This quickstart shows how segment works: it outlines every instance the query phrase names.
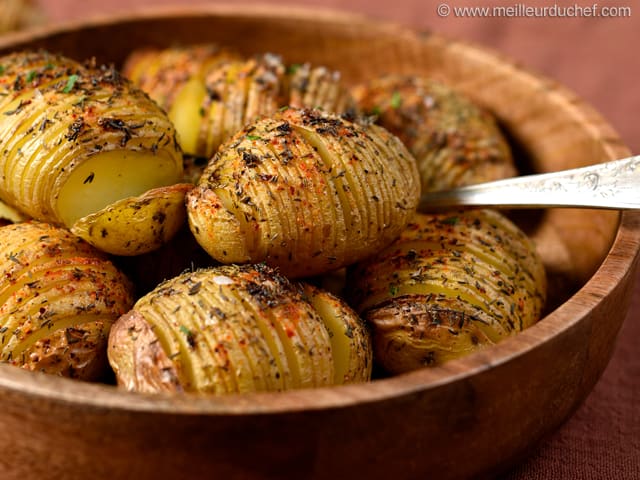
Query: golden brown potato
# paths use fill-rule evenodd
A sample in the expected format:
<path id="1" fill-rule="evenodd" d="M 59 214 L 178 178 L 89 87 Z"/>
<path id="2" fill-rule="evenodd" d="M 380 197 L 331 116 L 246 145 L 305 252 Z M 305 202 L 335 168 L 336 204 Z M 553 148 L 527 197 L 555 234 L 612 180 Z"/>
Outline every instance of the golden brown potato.
<path id="1" fill-rule="evenodd" d="M 417 160 L 421 178 L 422 192 L 433 191 L 510 177 L 517 174 L 508 143 L 498 127 L 494 118 L 467 98 L 444 84 L 432 79 L 413 76 L 387 75 L 358 86 L 352 91 L 362 111 L 378 117 L 378 122 L 401 139 Z"/>
<path id="2" fill-rule="evenodd" d="M 145 50 L 134 52 L 126 62 L 124 72 L 165 109 L 176 127 L 182 149 L 189 155 L 210 158 L 221 144 L 240 130 L 245 125 L 263 115 L 272 115 L 282 106 L 309 107 L 342 113 L 353 109 L 355 104 L 349 92 L 341 83 L 339 74 L 324 67 L 312 67 L 308 64 L 287 67 L 279 56 L 268 53 L 245 59 L 226 49 L 213 45 L 198 45 L 189 47 L 170 48 L 162 50 Z"/>
<path id="3" fill-rule="evenodd" d="M 2 301 L 0 308 L 0 360 L 26 369 L 86 380 L 96 380 L 102 377 L 108 369 L 106 353 L 108 332 L 113 322 L 133 305 L 132 287 L 126 277 L 100 252 L 63 229 L 39 222 L 26 222 L 0 228 L 0 297 Z"/>
<path id="4" fill-rule="evenodd" d="M 141 91 L 134 88 L 112 68 L 83 65 L 63 57 L 42 52 L 13 53 L 0 59 L 3 68 L 0 74 L 0 148 L 3 152 L 0 163 L 3 174 L 0 178 L 0 198 L 28 216 L 55 224 L 70 227 L 77 221 L 127 197 L 134 197 L 154 188 L 178 183 L 182 177 L 182 155 L 175 141 L 175 131 L 166 115 Z M 124 243 L 140 238 L 123 238 Z"/>
<path id="5" fill-rule="evenodd" d="M 531 325 L 540 318 L 546 295 L 546 280 L 544 268 L 530 239 L 504 216 L 493 210 L 479 210 L 431 215 L 417 215 L 398 240 L 372 258 L 358 265 L 351 271 L 347 284 L 352 287 L 352 304 L 373 329 L 374 360 L 390 373 L 401 373 L 428 365 L 436 365 L 495 343 Z"/>
<path id="6" fill-rule="evenodd" d="M 108 354 L 119 384 L 129 390 L 149 392 L 180 391 L 221 394 L 294 389 L 368 380 L 370 373 L 370 356 L 365 329 L 352 311 L 333 297 L 310 290 L 312 301 L 308 301 L 300 286 L 294 285 L 266 265 L 252 266 L 225 266 L 185 273 L 164 283 L 136 303 L 133 310 L 119 319 L 111 330 Z M 324 322 L 326 316 L 329 320 L 333 341 Z"/>
<path id="7" fill-rule="evenodd" d="M 184 47 L 173 47 L 165 49 L 155 49 L 147 48 L 134 51 L 125 62 L 122 72 L 163 108 L 176 127 L 180 144 L 184 152 L 190 155 L 210 157 L 214 150 L 206 150 L 206 138 L 208 113 L 212 100 L 218 100 L 217 93 L 212 90 L 207 80 L 207 76 L 212 69 L 222 63 L 241 63 L 242 59 L 239 54 L 230 49 L 220 47 L 214 44 L 203 44 Z M 231 82 L 228 87 L 232 89 L 236 86 Z"/>
<path id="8" fill-rule="evenodd" d="M 367 257 L 393 241 L 405 227 L 415 210 L 419 197 L 419 179 L 414 159 L 397 138 L 378 126 L 352 123 L 340 117 L 312 110 L 286 109 L 269 118 L 265 118 L 248 126 L 223 146 L 209 164 L 198 185 L 186 196 L 189 223 L 196 239 L 211 256 L 222 263 L 265 262 L 280 269 L 286 276 L 299 277 L 323 273 Z"/>
<path id="9" fill-rule="evenodd" d="M 342 83 L 340 72 L 331 70 L 323 66 L 313 66 L 308 63 L 290 65 L 287 70 L 287 82 L 286 105 L 295 108 L 311 108 L 339 114 L 356 112 L 356 103 L 350 92 Z"/>
<path id="10" fill-rule="evenodd" d="M 247 59 L 223 62 L 210 71 L 206 78 L 206 89 L 208 93 L 200 107 L 200 117 L 190 123 L 192 130 L 198 131 L 193 125 L 200 125 L 198 137 L 194 138 L 196 154 L 210 158 L 222 143 L 238 132 L 248 123 L 263 115 L 273 114 L 284 102 L 283 81 L 286 69 L 279 56 L 266 54 Z M 191 151 L 185 146 L 186 152 Z"/>
<path id="11" fill-rule="evenodd" d="M 240 55 L 233 50 L 213 44 L 200 44 L 187 47 L 179 46 L 164 49 L 148 48 L 137 49 L 129 55 L 123 66 L 123 74 L 129 78 L 166 111 L 170 111 L 183 90 L 189 90 L 196 83 L 203 83 L 207 73 L 217 64 L 226 60 L 241 59 Z"/>

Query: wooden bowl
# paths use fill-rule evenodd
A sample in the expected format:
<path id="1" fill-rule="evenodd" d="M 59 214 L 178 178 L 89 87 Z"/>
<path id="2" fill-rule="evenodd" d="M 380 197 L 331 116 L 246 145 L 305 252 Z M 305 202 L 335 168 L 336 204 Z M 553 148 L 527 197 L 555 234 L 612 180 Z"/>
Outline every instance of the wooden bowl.
<path id="1" fill-rule="evenodd" d="M 561 424 L 585 398 L 605 368 L 629 303 L 640 243 L 639 214 L 582 210 L 553 210 L 519 215 L 538 243 L 548 269 L 554 295 L 547 315 L 540 323 L 494 347 L 448 364 L 362 385 L 280 393 L 219 397 L 141 395 L 123 392 L 111 386 L 91 384 L 30 373 L 11 367 L 0 367 L 0 442 L 2 478 L 205 478 L 388 478 L 464 478 L 498 473 L 524 456 L 538 441 Z M 130 50 L 139 46 L 212 41 L 233 45 L 246 53 L 270 50 L 281 53 L 290 62 L 310 61 L 340 69 L 350 83 L 387 71 L 436 74 L 493 111 L 512 139 L 522 168 L 542 172 L 575 167 L 627 156 L 629 152 L 604 120 L 569 91 L 481 48 L 350 15 L 321 11 L 225 6 L 204 6 L 191 9 L 162 10 L 13 35 L 0 39 L 0 52 L 41 47 L 81 59 L 94 56 L 100 61 L 121 63 Z"/>

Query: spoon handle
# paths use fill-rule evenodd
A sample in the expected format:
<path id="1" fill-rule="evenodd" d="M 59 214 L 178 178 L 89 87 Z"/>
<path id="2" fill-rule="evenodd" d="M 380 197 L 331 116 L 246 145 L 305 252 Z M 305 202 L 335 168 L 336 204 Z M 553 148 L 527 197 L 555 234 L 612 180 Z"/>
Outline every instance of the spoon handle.
<path id="1" fill-rule="evenodd" d="M 581 207 L 603 209 L 640 209 L 640 155 L 623 159 L 574 169 L 534 175 L 522 176 L 443 191 L 426 193 L 422 195 L 418 208 L 419 211 L 426 212 L 446 207 L 467 206 L 502 208 L 538 208 L 561 207 Z"/>

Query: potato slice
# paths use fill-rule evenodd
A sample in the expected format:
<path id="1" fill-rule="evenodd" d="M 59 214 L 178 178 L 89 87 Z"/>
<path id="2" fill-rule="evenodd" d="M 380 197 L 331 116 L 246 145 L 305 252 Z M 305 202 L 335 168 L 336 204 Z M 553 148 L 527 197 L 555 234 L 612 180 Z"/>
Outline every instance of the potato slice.
<path id="1" fill-rule="evenodd" d="M 138 255 L 152 251 L 163 245 L 178 232 L 186 220 L 185 195 L 194 186 L 190 184 L 177 184 L 153 189 L 138 197 L 130 197 L 120 200 L 97 212 L 82 218 L 75 222 L 70 231 L 102 251 L 117 255 Z"/>
<path id="2" fill-rule="evenodd" d="M 371 326 L 373 331 L 374 359 L 389 372 L 399 373 L 429 365 L 436 365 L 495 343 L 528 327 L 540 319 L 546 296 L 546 280 L 544 268 L 533 244 L 519 228 L 497 211 L 476 210 L 432 215 L 417 215 L 397 241 L 370 259 L 354 267 L 349 273 L 347 284 L 351 286 L 351 301 L 355 308 Z"/>
<path id="3" fill-rule="evenodd" d="M 251 266 L 222 266 L 185 273 L 162 284 L 139 300 L 132 311 L 117 321 L 111 331 L 108 355 L 120 385 L 130 390 L 153 392 L 166 390 L 221 394 L 260 391 L 273 391 L 297 388 L 318 387 L 332 384 L 335 376 L 331 341 L 322 319 L 298 288 L 266 265 Z"/>
<path id="4" fill-rule="evenodd" d="M 385 75 L 362 84 L 353 89 L 353 94 L 363 112 L 373 115 L 378 118 L 378 123 L 399 137 L 417 160 L 423 192 L 462 186 L 514 176 L 517 172 L 509 146 L 492 115 L 475 104 L 468 98 L 439 81 L 429 78 L 405 75 Z"/>
<path id="5" fill-rule="evenodd" d="M 341 384 L 358 383 L 369 381 L 371 377 L 372 359 L 371 337 L 365 324 L 351 308 L 341 299 L 312 285 L 304 284 L 304 291 L 310 302 L 321 317 L 329 333 L 331 341 L 335 371 L 334 384 Z"/>
<path id="6" fill-rule="evenodd" d="M 78 220 L 124 198 L 139 195 L 150 189 L 181 182 L 183 169 L 182 156 L 175 139 L 175 128 L 158 106 L 111 67 L 97 67 L 92 64 L 81 65 L 64 57 L 43 52 L 24 52 L 0 58 L 3 68 L 0 74 L 0 149 L 4 152 L 0 159 L 0 198 L 13 207 L 36 219 L 70 227 Z"/>
<path id="7" fill-rule="evenodd" d="M 419 180 L 415 161 L 398 139 L 380 127 L 352 123 L 340 117 L 318 111 L 287 109 L 250 125 L 223 146 L 209 164 L 195 189 L 186 196 L 189 224 L 197 240 L 212 257 L 223 263 L 265 262 L 280 269 L 286 276 L 299 277 L 320 274 L 363 259 L 393 241 L 402 231 L 414 212 L 419 196 Z"/>
<path id="8" fill-rule="evenodd" d="M 0 283 L 0 360 L 26 369 L 86 380 L 99 380 L 108 370 L 106 355 L 107 338 L 112 322 L 131 308 L 133 301 L 132 286 L 125 276 L 100 252 L 65 230 L 43 223 L 29 221 L 0 228 L 0 274 L 4 281 Z"/>

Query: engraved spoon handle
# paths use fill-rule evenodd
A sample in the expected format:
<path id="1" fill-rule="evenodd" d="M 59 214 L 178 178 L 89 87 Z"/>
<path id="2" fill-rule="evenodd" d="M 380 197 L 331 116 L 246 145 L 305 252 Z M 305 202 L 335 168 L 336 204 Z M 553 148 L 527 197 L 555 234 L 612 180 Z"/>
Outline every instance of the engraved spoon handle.
<path id="1" fill-rule="evenodd" d="M 426 193 L 421 196 L 418 210 L 424 212 L 440 209 L 444 207 L 469 206 L 500 208 L 538 208 L 561 207 L 580 207 L 604 209 L 640 209 L 640 155 L 624 159 L 574 169 L 534 175 L 522 176 L 443 191 Z"/>

